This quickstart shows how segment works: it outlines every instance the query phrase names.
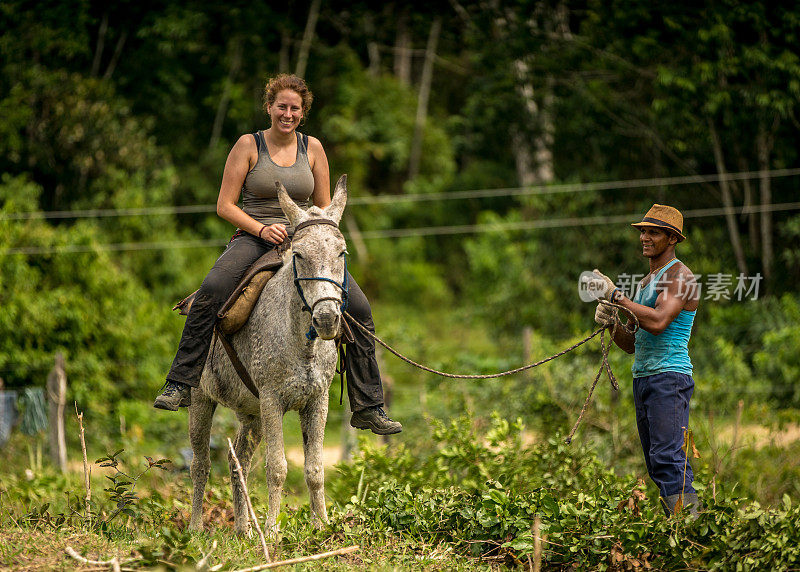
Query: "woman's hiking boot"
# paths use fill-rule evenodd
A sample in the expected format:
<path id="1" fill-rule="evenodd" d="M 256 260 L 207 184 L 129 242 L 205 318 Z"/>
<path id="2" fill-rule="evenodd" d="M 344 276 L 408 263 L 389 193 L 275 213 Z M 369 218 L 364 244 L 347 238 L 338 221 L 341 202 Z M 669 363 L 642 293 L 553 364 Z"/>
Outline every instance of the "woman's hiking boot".
<path id="1" fill-rule="evenodd" d="M 352 427 L 360 429 L 370 429 L 374 434 L 385 435 L 398 433 L 402 431 L 402 424 L 389 418 L 380 406 L 373 406 L 353 413 L 350 423 Z"/>
<path id="2" fill-rule="evenodd" d="M 187 407 L 191 405 L 191 386 L 180 382 L 167 380 L 161 392 L 154 401 L 153 406 L 156 408 L 173 411 L 177 411 L 181 407 Z"/>

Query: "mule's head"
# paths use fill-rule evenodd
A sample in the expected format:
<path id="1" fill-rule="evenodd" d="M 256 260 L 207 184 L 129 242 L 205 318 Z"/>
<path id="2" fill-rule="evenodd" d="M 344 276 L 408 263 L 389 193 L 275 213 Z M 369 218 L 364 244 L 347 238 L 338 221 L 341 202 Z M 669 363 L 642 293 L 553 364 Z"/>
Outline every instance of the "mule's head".
<path id="1" fill-rule="evenodd" d="M 292 260 L 302 295 L 312 314 L 312 326 L 320 337 L 327 340 L 335 338 L 339 332 L 342 318 L 341 309 L 346 296 L 346 244 L 343 236 L 338 227 L 347 200 L 346 175 L 342 175 L 337 183 L 331 204 L 323 209 L 312 207 L 305 211 L 297 206 L 280 183 L 276 183 L 279 201 L 283 211 L 294 228 L 306 221 L 313 219 L 328 219 L 337 225 L 315 224 L 301 228 L 292 241 Z"/>

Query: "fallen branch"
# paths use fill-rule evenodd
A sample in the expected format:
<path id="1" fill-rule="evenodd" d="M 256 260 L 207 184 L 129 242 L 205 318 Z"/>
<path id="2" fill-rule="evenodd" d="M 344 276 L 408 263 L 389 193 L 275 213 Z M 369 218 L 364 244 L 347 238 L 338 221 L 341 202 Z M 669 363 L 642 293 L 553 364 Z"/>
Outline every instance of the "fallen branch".
<path id="1" fill-rule="evenodd" d="M 90 560 L 82 556 L 75 550 L 71 547 L 67 546 L 64 551 L 74 559 L 84 564 L 99 566 L 111 566 L 111 570 L 114 572 L 121 572 L 120 560 L 116 557 L 113 558 L 107 561 L 100 561 Z M 130 562 L 136 559 L 132 559 L 122 562 L 125 563 Z"/>
<path id="2" fill-rule="evenodd" d="M 257 531 L 263 550 L 266 562 L 271 562 L 271 560 L 265 538 L 260 526 L 247 490 L 242 468 L 236 455 L 230 437 L 228 440 L 230 453 L 235 465 L 246 502 L 249 516 L 253 523 Z"/>
<path id="3" fill-rule="evenodd" d="M 236 572 L 257 572 L 268 569 L 311 561 L 315 561 L 333 556 L 348 554 L 357 551 L 360 547 L 357 545 L 323 553 L 281 561 L 273 562 L 259 566 L 233 571 Z"/>
<path id="4" fill-rule="evenodd" d="M 197 562 L 196 566 L 196 570 L 201 571 L 207 571 L 205 570 L 214 571 L 219 569 L 223 566 L 219 565 L 209 567 L 208 563 L 208 559 L 211 555 L 216 549 L 218 545 L 217 540 L 214 540 L 212 544 L 211 548 L 208 553 L 202 556 L 201 560 Z"/>

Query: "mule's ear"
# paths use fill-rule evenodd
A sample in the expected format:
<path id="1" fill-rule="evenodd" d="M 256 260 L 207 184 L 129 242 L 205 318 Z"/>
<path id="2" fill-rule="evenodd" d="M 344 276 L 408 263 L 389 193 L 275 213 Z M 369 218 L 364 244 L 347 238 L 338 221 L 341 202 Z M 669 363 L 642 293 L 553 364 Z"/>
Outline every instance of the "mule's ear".
<path id="1" fill-rule="evenodd" d="M 347 179 L 347 175 L 343 174 L 339 179 L 336 185 L 331 204 L 326 207 L 324 212 L 326 216 L 338 224 L 340 222 L 347 200 L 347 189 L 346 185 Z"/>
<path id="2" fill-rule="evenodd" d="M 278 181 L 275 182 L 280 205 L 284 213 L 293 227 L 307 218 L 307 214 L 290 198 L 284 186 Z"/>

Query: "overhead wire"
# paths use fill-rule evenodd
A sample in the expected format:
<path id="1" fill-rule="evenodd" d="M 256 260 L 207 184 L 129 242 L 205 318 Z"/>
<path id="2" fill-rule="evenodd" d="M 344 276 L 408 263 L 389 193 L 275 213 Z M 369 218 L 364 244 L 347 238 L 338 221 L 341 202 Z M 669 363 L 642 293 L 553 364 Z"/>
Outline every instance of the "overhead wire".
<path id="1" fill-rule="evenodd" d="M 467 199 L 643 188 L 651 186 L 670 186 L 703 183 L 725 180 L 743 180 L 768 176 L 772 178 L 800 175 L 800 168 L 766 170 L 730 173 L 626 180 L 573 184 L 563 184 L 419 194 L 366 197 L 353 197 L 348 202 L 352 205 L 387 204 L 401 202 L 416 202 L 440 200 Z M 558 218 L 477 224 L 369 230 L 358 232 L 360 239 L 375 239 L 473 234 L 614 224 L 633 220 L 638 213 L 610 215 Z M 28 246 L 0 249 L 0 255 L 44 255 L 110 251 L 123 252 L 192 248 L 222 247 L 228 240 L 220 238 L 170 241 L 93 244 L 72 244 L 49 246 Z M 216 211 L 215 205 L 191 205 L 112 209 L 97 209 L 62 211 L 45 211 L 0 214 L 0 220 L 22 220 L 38 218 L 53 219 L 123 216 L 151 216 L 193 213 L 207 213 Z M 800 209 L 800 201 L 742 207 L 718 207 L 684 211 L 684 218 L 699 218 L 734 214 L 738 215 L 796 210 Z"/>
<path id="2" fill-rule="evenodd" d="M 400 238 L 517 231 L 602 225 L 623 223 L 635 220 L 642 213 L 628 213 L 630 214 L 532 220 L 470 225 L 458 225 L 363 231 L 359 233 L 362 239 Z M 227 243 L 229 239 L 207 239 L 199 240 L 97 244 L 80 244 L 40 247 L 28 246 L 0 249 L 0 255 L 40 255 L 110 251 L 136 251 L 189 248 L 219 247 Z M 691 209 L 683 212 L 684 218 L 700 218 L 732 214 L 737 215 L 800 210 L 800 202 L 790 202 L 765 205 L 756 205 L 747 207 Z M 350 232 L 345 232 L 345 237 L 349 236 Z"/>
<path id="3" fill-rule="evenodd" d="M 457 200 L 555 194 L 612 190 L 635 189 L 653 187 L 709 183 L 724 180 L 731 181 L 756 179 L 765 176 L 776 178 L 795 176 L 800 175 L 800 168 L 788 168 L 762 171 L 746 171 L 720 174 L 692 175 L 580 183 L 547 184 L 527 186 L 430 193 L 348 197 L 348 205 L 366 205 L 427 202 L 432 201 Z M 59 211 L 37 211 L 13 213 L 0 213 L 0 220 L 61 219 L 96 218 L 130 216 L 157 216 L 216 212 L 216 205 L 199 205 L 142 207 L 136 208 L 69 210 Z"/>
<path id="4" fill-rule="evenodd" d="M 505 232 L 510 231 L 591 226 L 629 222 L 637 219 L 642 213 L 632 213 L 623 215 L 611 215 L 520 221 L 487 224 L 422 227 L 406 229 L 392 229 L 368 231 L 361 231 L 361 237 L 365 239 L 382 238 L 397 238 L 417 236 L 449 235 L 460 234 L 471 234 L 487 232 Z M 729 213 L 738 215 L 795 210 L 800 209 L 800 202 L 791 202 L 759 206 L 732 208 Z M 683 211 L 684 218 L 699 218 L 724 215 L 730 211 L 724 208 L 706 208 Z"/>

